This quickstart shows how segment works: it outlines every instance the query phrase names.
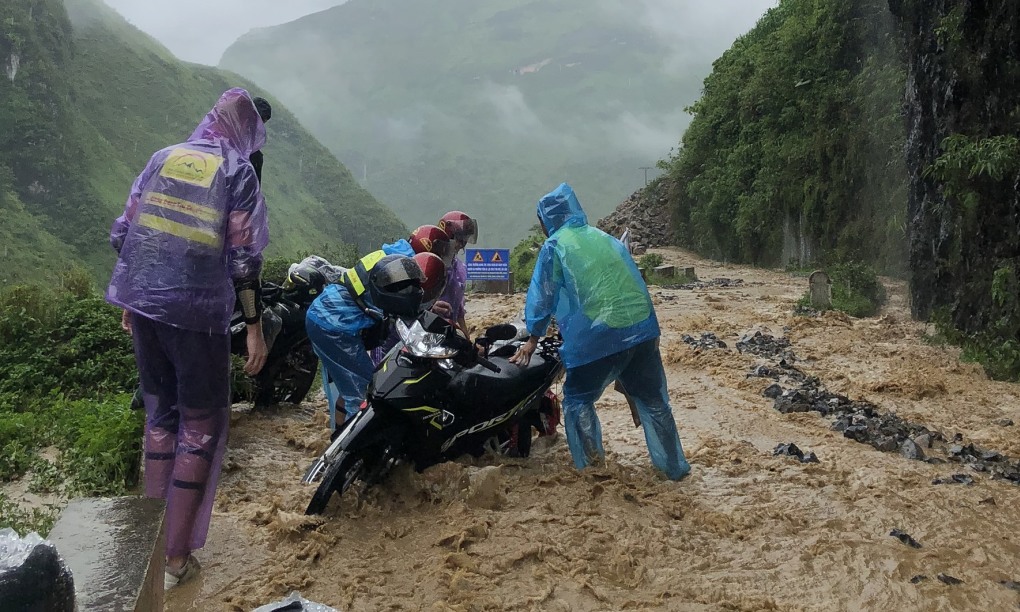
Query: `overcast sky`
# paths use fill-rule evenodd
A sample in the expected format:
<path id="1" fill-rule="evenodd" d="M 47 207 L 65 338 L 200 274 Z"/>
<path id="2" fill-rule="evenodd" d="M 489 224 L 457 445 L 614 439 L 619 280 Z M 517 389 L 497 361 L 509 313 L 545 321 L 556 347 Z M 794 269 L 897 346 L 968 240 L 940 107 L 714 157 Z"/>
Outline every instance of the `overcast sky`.
<path id="1" fill-rule="evenodd" d="M 216 66 L 225 50 L 242 35 L 254 28 L 277 25 L 341 4 L 347 0 L 174 0 L 170 2 L 155 0 L 104 0 L 137 27 L 155 37 L 181 59 Z M 707 52 L 714 56 L 729 47 L 735 36 L 747 31 L 768 8 L 777 4 L 779 0 L 718 0 L 712 3 L 701 0 L 633 0 L 633 7 L 644 12 L 650 29 L 681 35 L 688 41 L 683 44 L 689 54 L 691 37 L 706 39 Z"/>
<path id="2" fill-rule="evenodd" d="M 309 14 L 342 4 L 346 0 L 174 0 L 170 2 L 155 0 L 104 0 L 138 28 L 153 36 L 165 45 L 178 57 L 187 61 L 216 65 L 225 50 L 242 35 L 254 28 L 270 26 L 288 22 Z"/>

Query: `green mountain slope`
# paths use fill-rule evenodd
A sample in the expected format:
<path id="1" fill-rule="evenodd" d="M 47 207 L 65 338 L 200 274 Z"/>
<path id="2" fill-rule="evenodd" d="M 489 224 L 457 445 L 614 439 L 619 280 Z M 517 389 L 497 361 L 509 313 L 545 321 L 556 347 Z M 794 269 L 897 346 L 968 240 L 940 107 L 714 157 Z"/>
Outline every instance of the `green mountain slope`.
<path id="1" fill-rule="evenodd" d="M 119 214 L 131 183 L 154 150 L 184 140 L 224 90 L 237 85 L 262 95 L 252 84 L 224 71 L 179 62 L 168 51 L 96 0 L 48 0 L 13 0 L 0 6 L 0 96 L 0 203 L 5 215 L 0 237 L 5 240 L 0 281 L 26 280 L 51 274 L 74 262 L 84 263 L 100 280 L 107 277 L 114 258 L 105 236 L 114 217 Z M 279 102 L 267 95 L 275 103 L 263 173 L 270 212 L 271 234 L 270 254 L 289 254 L 343 241 L 369 249 L 406 231 L 394 214 L 380 205 L 322 145 L 317 142 Z"/>
<path id="2" fill-rule="evenodd" d="M 607 0 L 351 0 L 341 6 L 284 25 L 250 32 L 226 51 L 220 65 L 272 88 L 366 186 L 390 204 L 408 225 L 429 221 L 452 207 L 477 212 L 482 219 L 483 242 L 511 245 L 534 224 L 534 202 L 563 179 L 573 183 L 593 217 L 603 216 L 643 182 L 642 168 L 667 153 L 687 120 L 681 108 L 694 100 L 711 59 L 694 38 L 670 39 L 655 32 L 647 7 L 657 3 Z"/>
<path id="3" fill-rule="evenodd" d="M 668 197 L 682 244 L 710 256 L 729 260 L 779 265 L 856 260 L 872 263 L 888 273 L 905 274 L 907 268 L 906 207 L 908 178 L 903 152 L 907 134 L 901 108 L 906 72 L 901 40 L 886 0 L 783 0 L 716 62 L 712 74 L 706 79 L 703 97 L 691 108 L 694 115 L 678 153 L 662 164 L 668 175 L 657 187 Z"/>

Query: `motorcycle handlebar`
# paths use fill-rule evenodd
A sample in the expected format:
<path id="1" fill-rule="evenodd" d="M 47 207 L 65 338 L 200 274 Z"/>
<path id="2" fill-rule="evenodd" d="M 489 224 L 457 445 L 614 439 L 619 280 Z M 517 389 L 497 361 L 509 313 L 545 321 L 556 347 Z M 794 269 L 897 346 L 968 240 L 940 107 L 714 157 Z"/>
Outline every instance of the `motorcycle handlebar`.
<path id="1" fill-rule="evenodd" d="M 477 359 L 478 363 L 487 369 L 495 373 L 500 373 L 501 369 L 492 362 L 486 358 L 478 355 Z"/>

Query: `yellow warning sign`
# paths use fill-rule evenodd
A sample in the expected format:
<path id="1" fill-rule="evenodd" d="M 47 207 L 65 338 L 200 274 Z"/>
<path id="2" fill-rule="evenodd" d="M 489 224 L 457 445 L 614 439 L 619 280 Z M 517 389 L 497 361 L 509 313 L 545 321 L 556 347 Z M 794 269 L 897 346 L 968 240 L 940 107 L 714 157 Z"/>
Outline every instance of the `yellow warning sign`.
<path id="1" fill-rule="evenodd" d="M 473 262 L 477 262 L 481 263 L 484 262 L 484 259 L 481 252 L 477 250 L 473 258 Z"/>
<path id="2" fill-rule="evenodd" d="M 491 261 L 493 263 L 502 263 L 502 259 L 498 251 L 496 251 L 495 253 L 494 251 Z"/>

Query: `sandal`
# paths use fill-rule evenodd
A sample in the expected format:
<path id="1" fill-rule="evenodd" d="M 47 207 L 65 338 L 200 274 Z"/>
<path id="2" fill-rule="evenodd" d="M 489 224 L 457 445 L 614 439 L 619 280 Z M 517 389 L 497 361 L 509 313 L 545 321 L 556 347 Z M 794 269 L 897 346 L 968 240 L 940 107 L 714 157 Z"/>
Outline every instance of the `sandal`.
<path id="1" fill-rule="evenodd" d="M 166 568 L 164 575 L 164 589 L 168 590 L 192 579 L 198 574 L 201 568 L 199 563 L 194 556 L 190 555 L 182 568 L 176 572 Z"/>

